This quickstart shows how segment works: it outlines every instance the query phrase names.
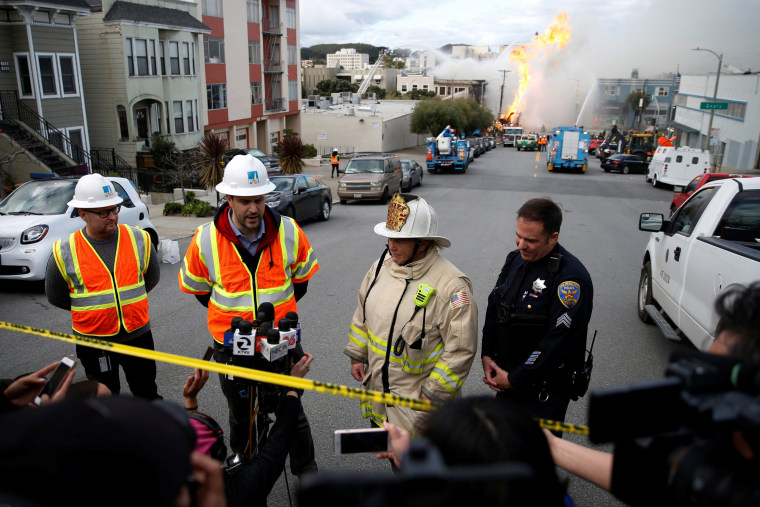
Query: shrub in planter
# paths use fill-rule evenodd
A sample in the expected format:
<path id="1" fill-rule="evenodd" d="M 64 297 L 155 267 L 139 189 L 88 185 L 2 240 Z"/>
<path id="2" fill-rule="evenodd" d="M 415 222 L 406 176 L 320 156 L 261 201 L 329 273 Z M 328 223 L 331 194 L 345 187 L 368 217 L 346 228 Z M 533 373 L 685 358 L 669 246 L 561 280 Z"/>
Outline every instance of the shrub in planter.
<path id="1" fill-rule="evenodd" d="M 168 202 L 164 204 L 163 213 L 165 215 L 169 215 L 182 213 L 183 209 L 183 205 L 178 202 Z"/>

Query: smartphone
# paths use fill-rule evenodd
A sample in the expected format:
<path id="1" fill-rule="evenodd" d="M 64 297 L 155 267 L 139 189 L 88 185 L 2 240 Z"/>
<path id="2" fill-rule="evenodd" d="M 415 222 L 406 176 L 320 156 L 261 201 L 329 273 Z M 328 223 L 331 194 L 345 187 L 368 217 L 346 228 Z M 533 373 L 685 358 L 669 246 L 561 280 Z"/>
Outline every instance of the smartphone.
<path id="1" fill-rule="evenodd" d="M 334 431 L 334 444 L 335 454 L 368 453 L 375 453 L 389 451 L 391 450 L 390 438 L 388 432 L 382 428 L 373 428 L 371 429 L 361 429 L 339 430 Z"/>
<path id="2" fill-rule="evenodd" d="M 34 400 L 34 403 L 39 406 L 41 402 L 41 397 L 44 393 L 51 397 L 56 392 L 71 369 L 75 367 L 77 361 L 73 358 L 67 356 L 62 358 L 59 364 L 49 377 Z"/>
<path id="3" fill-rule="evenodd" d="M 214 349 L 212 346 L 208 346 L 208 347 L 204 354 L 201 360 L 208 361 L 211 359 L 213 355 Z"/>

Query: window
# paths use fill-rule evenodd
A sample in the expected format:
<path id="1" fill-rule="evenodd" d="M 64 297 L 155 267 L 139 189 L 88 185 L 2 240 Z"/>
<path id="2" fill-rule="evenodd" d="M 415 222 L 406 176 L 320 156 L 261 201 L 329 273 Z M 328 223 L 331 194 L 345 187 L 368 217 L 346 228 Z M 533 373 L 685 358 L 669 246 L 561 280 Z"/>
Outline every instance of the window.
<path id="1" fill-rule="evenodd" d="M 676 163 L 681 163 L 683 160 L 683 156 L 681 155 L 677 155 L 676 158 Z"/>
<path id="2" fill-rule="evenodd" d="M 406 82 L 405 83 L 401 85 L 401 91 L 402 93 L 406 93 L 408 91 Z"/>
<path id="3" fill-rule="evenodd" d="M 119 124 L 120 132 L 120 141 L 124 142 L 129 140 L 128 122 L 126 108 L 120 105 L 117 108 L 117 115 Z"/>
<path id="4" fill-rule="evenodd" d="M 744 120 L 746 109 L 746 103 L 730 102 L 728 104 L 728 110 L 724 114 L 728 116 L 742 120 Z"/>
<path id="5" fill-rule="evenodd" d="M 429 85 L 427 84 L 423 84 L 422 89 L 427 91 L 428 89 L 429 91 Z"/>
<path id="6" fill-rule="evenodd" d="M 710 200 L 713 194 L 714 187 L 704 189 L 692 196 L 687 203 L 681 206 L 671 220 L 671 225 L 669 229 L 669 234 L 680 233 L 690 237 L 696 223 L 697 223 Z"/>
<path id="7" fill-rule="evenodd" d="M 160 63 L 161 75 L 167 75 L 166 71 L 165 60 L 165 48 L 164 41 L 160 41 L 159 44 Z"/>
<path id="8" fill-rule="evenodd" d="M 19 94 L 21 98 L 34 98 L 34 90 L 32 84 L 32 80 L 31 69 L 29 63 L 29 58 L 28 54 L 15 54 L 16 69 L 17 75 Z"/>
<path id="9" fill-rule="evenodd" d="M 263 100 L 262 93 L 262 82 L 251 82 L 251 105 L 257 105 L 262 104 Z"/>
<path id="10" fill-rule="evenodd" d="M 173 101 L 174 117 L 174 130 L 176 134 L 184 133 L 183 114 L 182 105 L 182 101 Z"/>
<path id="11" fill-rule="evenodd" d="M 416 90 L 418 89 L 418 85 L 416 84 L 412 84 L 412 90 Z"/>
<path id="12" fill-rule="evenodd" d="M 269 5 L 269 22 L 268 26 L 271 28 L 279 28 L 280 23 L 279 14 L 279 5 Z"/>
<path id="13" fill-rule="evenodd" d="M 191 75 L 190 59 L 189 44 L 188 42 L 182 42 L 183 59 L 184 75 Z"/>
<path id="14" fill-rule="evenodd" d="M 657 87 L 656 90 L 656 95 L 659 96 L 668 96 L 669 94 L 669 87 Z"/>
<path id="15" fill-rule="evenodd" d="M 196 130 L 200 130 L 200 125 L 198 119 L 198 100 L 196 99 L 194 99 L 194 103 L 195 109 L 194 107 L 195 118 L 195 122 Z"/>
<path id="16" fill-rule="evenodd" d="M 189 133 L 195 131 L 194 125 L 193 104 L 193 100 L 186 100 L 186 106 L 185 111 L 187 122 L 187 129 Z"/>
<path id="17" fill-rule="evenodd" d="M 604 89 L 604 94 L 610 96 L 616 96 L 620 95 L 620 87 L 618 86 L 605 86 Z"/>
<path id="18" fill-rule="evenodd" d="M 289 100 L 296 100 L 299 98 L 298 93 L 298 81 L 296 80 L 289 80 L 288 83 L 288 92 Z"/>
<path id="19" fill-rule="evenodd" d="M 78 95 L 77 86 L 77 82 L 75 72 L 74 59 L 74 55 L 62 55 L 58 54 L 58 60 L 60 72 L 61 86 L 62 94 L 65 96 Z"/>
<path id="20" fill-rule="evenodd" d="M 172 75 L 180 75 L 179 47 L 179 43 L 174 41 L 170 41 L 169 45 L 170 51 L 170 69 Z"/>
<path id="21" fill-rule="evenodd" d="M 296 29 L 296 12 L 295 8 L 286 7 L 286 28 L 291 29 Z"/>
<path id="22" fill-rule="evenodd" d="M 223 38 L 204 37 L 204 50 L 205 54 L 204 59 L 205 63 L 225 63 L 224 42 Z"/>
<path id="23" fill-rule="evenodd" d="M 249 64 L 261 64 L 261 46 L 259 41 L 248 41 L 249 60 Z"/>
<path id="24" fill-rule="evenodd" d="M 259 0 L 246 0 L 247 10 L 247 21 L 250 23 L 260 23 L 260 4 Z"/>
<path id="25" fill-rule="evenodd" d="M 747 242 L 757 245 L 757 238 L 760 238 L 760 193 L 756 190 L 746 190 L 736 195 L 721 219 L 715 233 L 724 239 Z"/>
<path id="26" fill-rule="evenodd" d="M 191 73 L 192 75 L 196 75 L 196 50 L 195 43 L 191 43 L 191 52 L 190 56 L 191 66 Z"/>
<path id="27" fill-rule="evenodd" d="M 297 49 L 296 45 L 287 44 L 288 58 L 288 65 L 297 65 Z"/>
<path id="28" fill-rule="evenodd" d="M 155 52 L 155 40 L 148 40 L 148 45 L 150 62 L 151 74 L 153 75 L 157 75 L 156 55 Z"/>
<path id="29" fill-rule="evenodd" d="M 227 108 L 226 84 L 209 84 L 207 87 L 207 106 L 209 110 L 223 109 Z"/>
<path id="30" fill-rule="evenodd" d="M 49 23 L 51 22 L 50 17 L 50 12 L 46 11 L 34 11 L 33 16 L 34 21 L 40 23 Z"/>
<path id="31" fill-rule="evenodd" d="M 137 75 L 142 76 L 149 75 L 148 59 L 147 50 L 147 41 L 143 39 L 134 39 L 135 51 L 135 58 L 137 69 Z"/>
<path id="32" fill-rule="evenodd" d="M 699 157 L 692 157 L 692 162 L 690 163 L 694 164 L 698 164 L 699 162 Z"/>
<path id="33" fill-rule="evenodd" d="M 134 61 L 132 45 L 132 39 L 127 37 L 125 47 L 127 59 L 128 71 L 128 76 L 134 76 Z"/>
<path id="34" fill-rule="evenodd" d="M 222 4 L 222 0 L 202 0 L 202 14 L 207 16 L 218 17 L 220 18 L 223 17 Z"/>
<path id="35" fill-rule="evenodd" d="M 172 117 L 170 109 L 169 102 L 167 101 L 165 102 L 166 114 L 166 119 L 167 123 L 166 126 L 167 130 L 167 134 L 171 134 L 171 119 Z"/>
<path id="36" fill-rule="evenodd" d="M 45 55 L 38 53 L 37 57 L 38 61 L 38 66 L 40 78 L 40 82 L 43 96 L 54 97 L 58 97 L 58 90 L 55 60 L 53 55 Z"/>

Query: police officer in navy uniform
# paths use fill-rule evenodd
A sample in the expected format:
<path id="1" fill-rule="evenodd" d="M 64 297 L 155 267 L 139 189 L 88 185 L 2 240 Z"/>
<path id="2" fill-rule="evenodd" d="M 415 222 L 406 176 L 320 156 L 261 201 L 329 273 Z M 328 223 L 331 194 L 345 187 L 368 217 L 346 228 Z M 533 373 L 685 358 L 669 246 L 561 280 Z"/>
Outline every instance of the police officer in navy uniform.
<path id="1" fill-rule="evenodd" d="M 593 289 L 590 276 L 581 262 L 557 242 L 563 213 L 551 199 L 530 199 L 519 209 L 516 230 L 517 249 L 509 253 L 493 290 L 490 294 L 483 330 L 481 354 L 485 377 L 484 382 L 501 397 L 513 400 L 537 417 L 563 422 L 573 391 L 573 374 L 583 369 L 587 331 L 592 311 Z"/>

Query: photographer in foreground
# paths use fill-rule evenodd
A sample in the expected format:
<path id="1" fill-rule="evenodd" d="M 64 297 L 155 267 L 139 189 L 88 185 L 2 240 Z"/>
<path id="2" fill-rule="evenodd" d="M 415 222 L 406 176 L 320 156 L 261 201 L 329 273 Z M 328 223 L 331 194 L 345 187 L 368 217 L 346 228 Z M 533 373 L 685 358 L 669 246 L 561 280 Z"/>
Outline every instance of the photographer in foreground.
<path id="1" fill-rule="evenodd" d="M 439 451 L 446 467 L 474 467 L 481 466 L 496 467 L 510 463 L 520 463 L 528 465 L 533 474 L 532 480 L 513 484 L 522 490 L 510 493 L 512 499 L 527 497 L 536 505 L 547 506 L 573 505 L 565 502 L 567 497 L 564 485 L 559 481 L 546 440 L 539 426 L 528 412 L 509 401 L 479 396 L 451 400 L 432 414 L 422 435 Z M 390 434 L 392 451 L 377 454 L 378 459 L 388 458 L 393 460 L 395 465 L 404 471 L 403 455 L 409 450 L 411 443 L 410 434 L 397 426 L 387 422 L 383 425 Z M 468 499 L 477 505 L 477 494 L 488 496 L 483 489 L 471 493 L 476 496 Z M 469 487 L 466 482 L 462 487 Z"/>
<path id="2" fill-rule="evenodd" d="M 717 299 L 716 308 L 719 318 L 714 341 L 709 350 L 710 354 L 733 357 L 745 363 L 760 363 L 760 282 L 755 282 L 746 288 L 729 290 Z M 616 486 L 623 478 L 622 467 L 619 461 L 617 442 L 615 455 L 581 446 L 555 437 L 549 432 L 544 430 L 551 448 L 552 455 L 557 465 L 578 476 L 596 485 L 617 495 Z M 757 468 L 758 447 L 756 426 L 752 427 L 753 421 L 748 421 L 750 432 L 732 430 L 729 435 L 732 443 L 728 449 L 720 448 L 722 456 L 732 459 L 740 465 L 747 464 Z"/>
<path id="3" fill-rule="evenodd" d="M 228 460 L 225 475 L 225 489 L 228 506 L 266 506 L 266 498 L 284 469 L 285 461 L 295 434 L 301 406 L 299 391 L 291 388 L 283 388 L 284 395 L 280 396 L 276 417 L 265 443 L 251 460 L 246 462 L 232 457 Z M 196 397 L 209 378 L 209 372 L 196 369 L 193 375 L 188 378 L 183 389 L 186 409 L 189 413 L 198 438 L 196 450 L 212 457 L 223 460 L 226 453 L 222 435 L 217 423 L 208 416 L 197 412 L 199 405 Z M 313 358 L 312 354 L 304 353 L 304 357 L 292 366 L 290 376 L 302 378 L 308 373 Z M 211 432 L 202 425 L 218 429 Z"/>

